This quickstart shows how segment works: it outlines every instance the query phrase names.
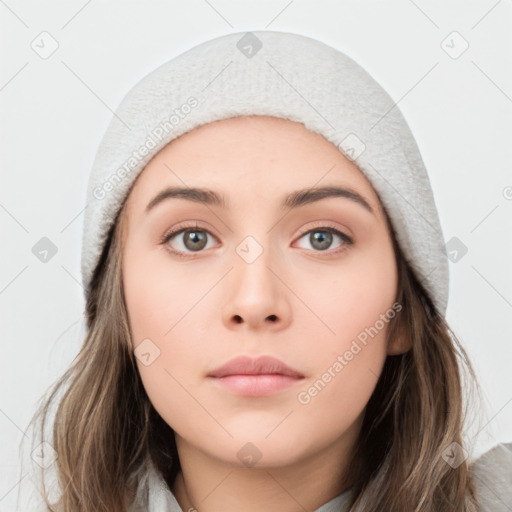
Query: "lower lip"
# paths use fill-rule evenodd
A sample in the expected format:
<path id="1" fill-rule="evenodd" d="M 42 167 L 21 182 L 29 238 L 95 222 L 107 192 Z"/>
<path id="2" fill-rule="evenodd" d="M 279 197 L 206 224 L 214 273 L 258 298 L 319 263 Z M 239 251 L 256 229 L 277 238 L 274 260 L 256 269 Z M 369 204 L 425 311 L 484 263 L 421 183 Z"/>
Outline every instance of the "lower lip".
<path id="1" fill-rule="evenodd" d="M 231 375 L 212 379 L 225 388 L 237 394 L 245 396 L 264 396 L 272 394 L 288 387 L 301 380 L 300 378 L 277 374 L 263 374 L 259 375 Z"/>

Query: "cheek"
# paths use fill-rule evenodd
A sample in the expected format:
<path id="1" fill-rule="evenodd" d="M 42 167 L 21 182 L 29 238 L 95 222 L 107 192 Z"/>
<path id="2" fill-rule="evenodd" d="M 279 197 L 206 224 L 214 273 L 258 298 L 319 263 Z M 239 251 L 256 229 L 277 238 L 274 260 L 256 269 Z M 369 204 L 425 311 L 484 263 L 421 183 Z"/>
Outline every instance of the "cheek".
<path id="1" fill-rule="evenodd" d="M 386 328 L 390 318 L 382 321 L 383 317 L 396 315 L 393 308 L 397 293 L 397 271 L 394 252 L 390 241 L 383 238 L 364 251 L 353 252 L 337 267 L 328 273 L 317 274 L 312 281 L 306 271 L 297 276 L 297 285 L 307 297 L 308 303 L 323 323 L 315 322 L 315 332 L 322 334 L 316 338 L 326 340 L 328 348 L 323 352 L 331 355 L 333 351 L 348 350 L 351 341 L 359 336 L 363 342 L 368 329 L 374 333 L 373 338 L 379 341 L 384 340 Z M 374 326 L 379 331 L 379 335 L 375 334 Z"/>
<path id="2" fill-rule="evenodd" d="M 347 433 L 364 417 L 364 411 L 377 383 L 385 355 L 374 345 L 371 349 L 363 348 L 352 348 L 350 361 L 345 351 L 333 355 L 327 359 L 315 377 L 309 380 L 298 392 L 296 398 L 297 418 L 300 418 L 302 430 L 306 432 L 314 432 L 321 438 L 335 440 L 343 433 Z"/>
<path id="3" fill-rule="evenodd" d="M 301 390 L 303 394 L 297 397 L 299 403 L 306 405 L 315 403 L 314 407 L 324 408 L 335 402 L 340 405 L 333 414 L 342 416 L 349 411 L 354 414 L 364 408 L 376 384 L 387 355 L 386 337 L 390 322 L 399 312 L 400 308 L 395 302 L 397 291 L 397 272 L 394 253 L 391 244 L 381 243 L 366 252 L 359 253 L 344 262 L 330 278 L 324 275 L 315 280 L 315 287 L 308 295 L 308 303 L 321 319 L 322 323 L 315 321 L 309 333 L 309 342 L 302 344 L 302 360 L 307 361 L 310 369 L 309 378 Z M 307 290 L 305 277 L 302 289 Z M 311 343 L 314 339 L 314 351 Z"/>
<path id="4" fill-rule="evenodd" d="M 127 246 L 123 259 L 123 282 L 126 305 L 137 365 L 144 387 L 154 407 L 169 424 L 174 424 L 176 414 L 185 408 L 195 406 L 182 386 L 187 386 L 191 378 L 191 368 L 203 369 L 205 365 L 201 358 L 204 351 L 200 346 L 204 341 L 203 329 L 194 320 L 194 310 L 209 306 L 207 302 L 196 304 L 211 285 L 203 280 L 186 273 L 178 266 L 172 268 L 160 252 L 138 251 L 135 245 Z"/>
<path id="5" fill-rule="evenodd" d="M 124 291 L 130 326 L 135 347 L 145 338 L 150 338 L 161 342 L 170 338 L 174 327 L 186 313 L 187 302 L 185 297 L 190 295 L 194 296 L 194 281 L 184 279 L 179 267 L 171 268 L 160 251 L 138 250 L 132 246 L 127 246 L 123 261 L 123 277 Z"/>

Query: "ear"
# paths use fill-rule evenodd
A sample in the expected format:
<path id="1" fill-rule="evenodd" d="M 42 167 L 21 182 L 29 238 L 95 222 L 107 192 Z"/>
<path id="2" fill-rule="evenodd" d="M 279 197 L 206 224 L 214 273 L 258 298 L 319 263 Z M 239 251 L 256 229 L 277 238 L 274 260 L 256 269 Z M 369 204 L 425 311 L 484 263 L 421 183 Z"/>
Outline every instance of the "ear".
<path id="1" fill-rule="evenodd" d="M 412 345 L 412 337 L 409 331 L 403 327 L 403 323 L 401 323 L 397 328 L 391 331 L 390 334 L 387 346 L 387 355 L 398 355 L 406 352 L 411 349 Z"/>

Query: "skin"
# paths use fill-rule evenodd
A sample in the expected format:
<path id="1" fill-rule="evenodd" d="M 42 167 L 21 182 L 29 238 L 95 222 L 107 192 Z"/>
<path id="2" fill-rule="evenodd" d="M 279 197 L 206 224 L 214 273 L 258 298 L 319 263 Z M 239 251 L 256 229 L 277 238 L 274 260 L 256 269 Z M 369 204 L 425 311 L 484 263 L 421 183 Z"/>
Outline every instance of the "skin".
<path id="1" fill-rule="evenodd" d="M 309 388 L 347 350 L 360 332 L 372 325 L 394 304 L 397 291 L 397 270 L 391 239 L 378 196 L 364 175 L 331 143 L 296 122 L 263 116 L 251 116 L 224 120 L 202 126 L 172 141 L 143 169 L 127 199 L 122 268 L 125 296 L 134 348 L 148 337 L 161 354 L 147 366 L 137 359 L 138 369 L 147 393 L 156 410 L 174 431 L 182 469 L 172 489 L 183 511 L 271 511 L 290 512 L 316 509 L 350 486 L 350 470 L 346 461 L 354 449 L 366 406 L 388 354 L 398 354 L 411 348 L 400 339 L 386 341 L 387 323 L 307 405 L 298 402 L 298 393 Z M 268 397 L 242 397 L 213 384 L 205 375 L 237 355 L 273 355 L 304 375 L 304 379 Z M 372 207 L 373 214 L 351 199 L 333 197 L 284 211 L 279 206 L 285 195 L 295 190 L 330 185 L 357 191 Z M 225 196 L 228 209 L 174 198 L 163 201 L 146 213 L 147 204 L 166 186 L 207 187 Z M 208 245 L 196 253 L 183 232 L 162 245 L 161 238 L 171 229 L 184 221 L 193 233 L 196 221 Z M 334 234 L 330 246 L 322 251 L 308 237 L 327 224 L 353 238 L 350 245 Z M 249 234 L 263 247 L 263 254 L 249 264 L 235 250 Z M 250 441 L 262 457 L 250 468 L 236 454 Z M 185 257 L 173 256 L 168 247 L 181 250 Z"/>

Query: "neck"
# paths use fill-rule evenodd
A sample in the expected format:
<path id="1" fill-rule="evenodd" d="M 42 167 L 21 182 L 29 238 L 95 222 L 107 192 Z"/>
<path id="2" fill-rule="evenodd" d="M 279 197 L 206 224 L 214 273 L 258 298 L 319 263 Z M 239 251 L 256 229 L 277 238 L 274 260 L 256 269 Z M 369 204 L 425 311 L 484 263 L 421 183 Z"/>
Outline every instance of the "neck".
<path id="1" fill-rule="evenodd" d="M 176 433 L 176 442 L 181 463 L 181 469 L 172 487 L 172 491 L 183 512 L 215 512 L 221 510 L 225 512 L 232 512 L 236 511 L 253 512 L 264 510 L 268 512 L 295 512 L 314 511 L 349 488 L 351 484 L 348 465 L 356 440 L 356 435 L 359 430 L 359 422 L 355 423 L 344 435 L 323 449 L 292 464 L 281 466 L 260 464 L 256 467 L 243 467 L 214 458 L 190 445 Z"/>

